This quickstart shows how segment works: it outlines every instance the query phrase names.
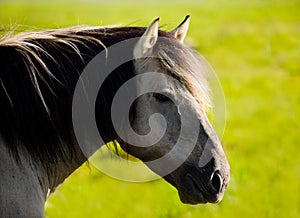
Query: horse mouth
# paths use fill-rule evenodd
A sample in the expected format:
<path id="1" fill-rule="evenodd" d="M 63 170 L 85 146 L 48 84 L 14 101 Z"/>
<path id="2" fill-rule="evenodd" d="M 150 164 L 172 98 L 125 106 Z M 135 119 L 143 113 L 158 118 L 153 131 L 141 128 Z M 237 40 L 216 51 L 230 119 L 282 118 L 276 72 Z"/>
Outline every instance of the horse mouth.
<path id="1" fill-rule="evenodd" d="M 190 174 L 187 174 L 185 178 L 185 187 L 179 190 L 179 196 L 182 203 L 189 204 L 204 204 L 208 202 L 200 188 L 198 184 L 197 183 Z"/>
<path id="2" fill-rule="evenodd" d="M 187 174 L 184 178 L 185 182 L 183 187 L 179 189 L 179 193 L 180 199 L 182 203 L 191 204 L 204 204 L 209 202 L 210 203 L 217 203 L 221 201 L 223 196 L 223 192 L 217 192 L 211 193 L 211 191 L 204 190 L 202 189 L 200 184 L 199 183 L 191 174 Z"/>

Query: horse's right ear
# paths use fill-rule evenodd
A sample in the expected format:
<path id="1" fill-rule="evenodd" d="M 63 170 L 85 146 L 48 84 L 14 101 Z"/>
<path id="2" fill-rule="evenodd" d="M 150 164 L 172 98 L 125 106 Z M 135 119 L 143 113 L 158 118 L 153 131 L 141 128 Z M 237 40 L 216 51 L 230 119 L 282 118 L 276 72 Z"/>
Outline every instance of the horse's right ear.
<path id="1" fill-rule="evenodd" d="M 143 57 L 146 55 L 149 55 L 152 51 L 153 48 L 156 43 L 158 36 L 158 25 L 159 17 L 158 17 L 149 25 L 144 33 L 139 40 L 135 46 L 134 45 L 133 55 L 135 59 Z"/>

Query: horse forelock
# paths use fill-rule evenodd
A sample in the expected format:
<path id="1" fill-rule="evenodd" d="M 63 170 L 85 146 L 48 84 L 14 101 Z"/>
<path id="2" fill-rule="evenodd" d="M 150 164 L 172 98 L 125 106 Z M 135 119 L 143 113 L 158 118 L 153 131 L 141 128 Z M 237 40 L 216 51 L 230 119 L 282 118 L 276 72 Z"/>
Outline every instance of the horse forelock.
<path id="1" fill-rule="evenodd" d="M 207 110 L 212 107 L 211 94 L 208 84 L 207 79 L 210 68 L 205 60 L 200 56 L 196 54 L 193 50 L 186 46 L 176 40 L 160 38 L 158 41 L 156 46 L 154 50 L 154 56 L 157 56 L 161 68 L 166 70 L 177 79 L 178 79 L 180 83 L 185 85 L 185 86 L 204 110 Z"/>

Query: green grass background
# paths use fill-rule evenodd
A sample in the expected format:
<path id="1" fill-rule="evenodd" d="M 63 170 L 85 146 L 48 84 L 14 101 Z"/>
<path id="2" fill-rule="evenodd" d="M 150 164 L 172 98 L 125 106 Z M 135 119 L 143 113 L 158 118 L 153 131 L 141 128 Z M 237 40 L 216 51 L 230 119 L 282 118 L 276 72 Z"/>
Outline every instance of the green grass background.
<path id="1" fill-rule="evenodd" d="M 98 25 L 120 24 L 146 26 L 157 16 L 161 17 L 160 23 L 167 24 L 164 29 L 170 29 L 179 23 L 186 13 L 191 13 L 191 23 L 187 41 L 202 54 L 206 57 L 217 73 L 225 94 L 227 107 L 226 127 L 222 143 L 231 166 L 231 181 L 223 201 L 215 206 L 211 204 L 194 206 L 184 205 L 179 201 L 176 189 L 162 180 L 140 184 L 118 181 L 84 165 L 71 176 L 47 201 L 45 217 L 196 217 L 291 217 L 295 218 L 300 217 L 300 87 L 300 0 L 230 1 L 220 0 L 204 1 L 150 1 L 113 1 L 109 3 L 93 1 L 64 1 L 14 1 L 0 2 L 0 28 L 2 33 L 12 29 L 16 31 L 62 27 L 81 24 Z"/>

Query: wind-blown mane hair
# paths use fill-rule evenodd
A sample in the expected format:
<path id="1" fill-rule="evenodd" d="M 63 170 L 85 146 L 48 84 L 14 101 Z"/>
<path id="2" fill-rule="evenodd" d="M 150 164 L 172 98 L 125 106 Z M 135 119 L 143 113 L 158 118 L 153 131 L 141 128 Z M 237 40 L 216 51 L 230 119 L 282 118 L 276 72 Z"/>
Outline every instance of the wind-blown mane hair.
<path id="1" fill-rule="evenodd" d="M 124 40 L 140 36 L 145 32 L 145 27 L 72 27 L 63 29 L 23 33 L 13 36 L 4 36 L 0 41 L 0 96 L 1 108 L 0 137 L 4 142 L 11 153 L 17 158 L 19 147 L 23 146 L 31 156 L 39 159 L 46 167 L 51 163 L 58 161 L 65 161 L 65 158 L 75 157 L 74 147 L 76 143 L 72 123 L 72 97 L 77 82 L 82 71 L 92 58 L 111 45 Z M 179 42 L 170 33 L 161 30 L 158 35 L 172 40 L 158 42 L 154 49 L 160 59 L 161 67 L 185 84 L 200 104 L 205 106 L 209 105 L 209 96 L 201 69 L 201 65 L 194 53 Z M 100 133 L 107 142 L 115 138 L 115 133 L 112 127 L 110 115 L 110 107 L 114 94 L 123 83 L 136 74 L 132 60 L 121 66 L 111 73 L 99 91 L 97 103 L 97 121 Z"/>

